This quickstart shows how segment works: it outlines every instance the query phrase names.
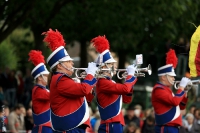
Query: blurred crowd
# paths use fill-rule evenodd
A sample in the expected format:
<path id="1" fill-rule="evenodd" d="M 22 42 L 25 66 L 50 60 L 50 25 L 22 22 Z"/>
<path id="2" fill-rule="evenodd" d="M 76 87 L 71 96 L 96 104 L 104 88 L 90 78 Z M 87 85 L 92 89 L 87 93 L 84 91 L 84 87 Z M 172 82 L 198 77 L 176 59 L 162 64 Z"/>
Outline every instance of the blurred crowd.
<path id="1" fill-rule="evenodd" d="M 1 112 L 1 116 L 3 116 L 5 127 L 6 125 L 7 132 L 11 132 L 15 133 L 20 132 L 26 132 L 31 131 L 32 127 L 33 127 L 32 108 L 31 109 L 32 104 L 31 99 L 31 92 L 34 85 L 34 80 L 32 76 L 31 77 L 31 73 L 30 69 L 27 69 L 25 75 L 23 75 L 21 71 L 12 70 L 8 67 L 4 68 L 6 69 L 0 71 L 0 105 L 5 105 L 4 108 L 0 107 Z M 3 123 L 0 120 L 1 124 Z"/>
<path id="2" fill-rule="evenodd" d="M 154 112 L 153 108 L 149 108 L 144 110 L 141 105 L 137 104 L 139 105 L 130 106 L 126 109 L 123 109 L 124 121 L 125 119 L 124 133 L 155 133 L 154 129 L 155 123 L 155 119 Z M 187 112 L 187 110 L 181 110 L 182 118 L 182 126 L 178 128 L 180 129 L 179 132 L 182 133 L 200 133 L 200 108 L 198 108 L 194 105 L 192 105 Z M 91 110 L 91 123 L 92 131 L 88 129 L 88 133 L 97 133 L 99 125 L 100 125 L 100 118 L 98 110 Z"/>
<path id="3" fill-rule="evenodd" d="M 29 69 L 27 69 L 25 75 L 23 75 L 21 71 L 12 70 L 8 67 L 7 66 L 4 70 L 0 71 L 0 103 L 3 103 L 9 106 L 9 108 L 13 108 L 17 103 L 21 103 L 26 107 L 28 107 L 31 100 L 31 92 L 34 85 L 34 80 L 32 76 L 31 75 L 31 70 Z"/>
<path id="4" fill-rule="evenodd" d="M 33 127 L 32 107 L 31 96 L 31 92 L 34 85 L 34 79 L 32 78 L 30 69 L 27 69 L 24 76 L 21 71 L 12 70 L 7 67 L 5 70 L 1 71 L 0 76 L 0 105 L 5 105 L 4 108 L 0 107 L 0 115 L 3 120 L 7 130 L 7 132 L 18 133 L 30 133 Z M 153 108 L 149 108 L 144 110 L 140 104 L 132 106 L 128 106 L 127 108 L 123 108 L 124 119 L 125 123 L 124 129 L 124 133 L 154 133 L 155 118 Z M 182 118 L 183 126 L 179 128 L 181 133 L 200 133 L 200 109 L 195 106 L 191 106 L 188 110 L 181 110 L 183 120 Z M 90 108 L 90 120 L 91 128 L 87 128 L 87 133 L 97 133 L 100 122 L 100 117 L 99 113 L 98 108 L 94 109 Z M 0 125 L 3 123 L 0 119 Z"/>

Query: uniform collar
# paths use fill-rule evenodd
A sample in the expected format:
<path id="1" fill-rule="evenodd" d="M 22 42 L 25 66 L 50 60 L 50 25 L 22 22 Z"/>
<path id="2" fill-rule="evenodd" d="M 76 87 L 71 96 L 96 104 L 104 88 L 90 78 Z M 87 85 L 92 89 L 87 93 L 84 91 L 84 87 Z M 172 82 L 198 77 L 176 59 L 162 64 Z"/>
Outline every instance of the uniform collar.
<path id="1" fill-rule="evenodd" d="M 46 89 L 46 87 L 42 85 L 38 84 L 34 85 L 37 86 L 38 86 L 38 87 Z"/>

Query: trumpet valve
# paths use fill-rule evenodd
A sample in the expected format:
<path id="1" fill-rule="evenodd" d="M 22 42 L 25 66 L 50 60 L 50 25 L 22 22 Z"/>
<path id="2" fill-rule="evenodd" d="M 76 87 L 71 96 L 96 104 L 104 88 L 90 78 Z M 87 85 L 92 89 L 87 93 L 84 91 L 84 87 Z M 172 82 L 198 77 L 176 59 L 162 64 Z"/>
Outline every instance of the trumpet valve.
<path id="1" fill-rule="evenodd" d="M 135 73 L 134 76 L 139 77 L 145 77 L 145 74 L 143 73 Z"/>
<path id="2" fill-rule="evenodd" d="M 80 73 L 80 77 L 85 78 L 87 74 L 84 70 L 83 72 Z"/>
<path id="3" fill-rule="evenodd" d="M 80 79 L 76 78 L 71 78 L 75 81 L 73 82 L 80 83 L 81 83 Z"/>
<path id="4" fill-rule="evenodd" d="M 128 74 L 129 73 L 125 72 L 120 75 L 124 78 L 126 78 Z"/>

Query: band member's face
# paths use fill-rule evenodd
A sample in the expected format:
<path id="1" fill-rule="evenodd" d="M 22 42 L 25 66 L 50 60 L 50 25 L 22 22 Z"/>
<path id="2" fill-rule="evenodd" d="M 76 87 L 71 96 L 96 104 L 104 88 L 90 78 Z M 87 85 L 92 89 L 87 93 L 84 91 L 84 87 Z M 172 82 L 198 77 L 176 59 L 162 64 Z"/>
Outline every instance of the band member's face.
<path id="1" fill-rule="evenodd" d="M 46 87 L 48 80 L 48 74 L 43 74 L 42 82 Z"/>
<path id="2" fill-rule="evenodd" d="M 166 75 L 164 76 L 165 80 L 166 86 L 172 86 L 173 85 L 175 80 L 174 76 Z"/>
<path id="3" fill-rule="evenodd" d="M 66 61 L 64 62 L 60 62 L 62 63 L 58 64 L 62 72 L 65 73 L 70 76 L 73 74 L 73 65 L 74 65 L 73 61 Z"/>
<path id="4" fill-rule="evenodd" d="M 44 86 L 46 86 L 48 82 L 48 75 L 50 74 L 44 74 L 40 75 L 37 79 L 38 83 Z"/>
<path id="5" fill-rule="evenodd" d="M 103 67 L 106 69 L 107 69 L 114 70 L 112 69 L 116 70 L 116 66 L 115 63 L 106 63 L 108 64 Z M 110 77 L 112 77 L 115 73 L 116 75 L 116 71 L 105 71 L 105 74 Z M 112 74 L 111 75 L 111 73 L 112 73 Z"/>

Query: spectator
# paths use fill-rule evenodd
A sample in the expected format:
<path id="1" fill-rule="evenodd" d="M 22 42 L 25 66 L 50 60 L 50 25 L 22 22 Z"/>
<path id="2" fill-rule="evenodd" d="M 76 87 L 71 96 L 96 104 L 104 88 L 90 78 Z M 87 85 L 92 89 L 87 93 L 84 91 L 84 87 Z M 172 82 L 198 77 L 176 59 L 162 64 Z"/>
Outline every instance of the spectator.
<path id="1" fill-rule="evenodd" d="M 24 81 L 24 94 L 25 92 L 23 99 L 24 103 L 23 103 L 27 108 L 30 101 L 31 101 L 32 95 L 32 89 L 34 86 L 34 78 L 32 77 L 30 69 L 27 69 L 26 71 L 26 75 Z"/>
<path id="2" fill-rule="evenodd" d="M 6 125 L 7 127 L 7 123 L 5 123 L 6 118 L 7 118 L 5 114 L 5 110 L 3 109 L 5 109 L 5 105 L 0 104 L 2 105 L 0 108 L 0 131 L 1 133 L 5 133 L 7 130 Z"/>
<path id="3" fill-rule="evenodd" d="M 18 82 L 16 97 L 17 97 L 17 101 L 18 103 L 22 103 L 23 99 L 22 101 L 23 96 L 22 98 L 24 90 L 24 83 L 23 76 L 21 71 L 17 71 L 16 74 L 17 84 Z"/>
<path id="4" fill-rule="evenodd" d="M 182 126 L 180 128 L 181 132 L 186 132 L 186 131 L 188 124 L 188 123 L 185 117 L 186 113 L 186 109 L 182 110 L 181 109 L 182 121 Z"/>
<path id="5" fill-rule="evenodd" d="M 135 133 L 135 132 L 137 128 L 136 123 L 134 122 L 130 122 L 129 124 L 125 126 L 124 133 Z"/>
<path id="6" fill-rule="evenodd" d="M 134 122 L 135 122 L 136 126 L 139 127 L 140 127 L 140 119 L 139 118 L 135 116 L 134 111 L 135 110 L 134 107 L 130 106 L 127 108 L 127 112 L 125 116 L 124 115 L 125 125 L 128 125 L 131 121 Z"/>
<path id="7" fill-rule="evenodd" d="M 26 115 L 24 119 L 25 119 L 25 126 L 27 133 L 31 133 L 31 131 L 34 125 L 33 121 L 32 112 L 32 108 L 30 107 L 29 106 L 26 112 Z"/>
<path id="8" fill-rule="evenodd" d="M 98 110 L 95 114 L 97 119 L 94 125 L 94 132 L 97 133 L 100 125 L 101 119 L 100 118 L 100 114 Z"/>
<path id="9" fill-rule="evenodd" d="M 188 132 L 190 132 L 193 125 L 194 119 L 194 118 L 193 114 L 189 113 L 186 115 L 187 124 L 186 128 Z"/>
<path id="10" fill-rule="evenodd" d="M 8 117 L 10 114 L 10 110 L 8 106 L 6 105 L 4 105 L 4 111 L 5 115 L 4 113 L 5 119 L 4 117 L 4 122 L 6 126 L 6 129 L 8 129 Z"/>
<path id="11" fill-rule="evenodd" d="M 14 109 L 10 114 L 8 117 L 8 130 L 12 133 L 19 133 L 19 131 L 24 130 L 25 130 L 24 122 L 21 116 L 23 115 L 23 110 L 24 106 L 21 104 L 17 104 L 14 108 Z"/>
<path id="12" fill-rule="evenodd" d="M 0 85 L 0 103 L 4 104 L 8 104 L 6 100 L 5 101 L 5 96 L 3 90 L 3 89 Z"/>
<path id="13" fill-rule="evenodd" d="M 191 133 L 200 133 L 200 109 L 196 108 L 198 109 L 195 109 L 194 114 L 195 117 L 194 122 L 190 130 Z"/>
<path id="14" fill-rule="evenodd" d="M 9 82 L 6 92 L 7 92 L 6 95 L 7 100 L 10 108 L 14 107 L 15 106 L 16 98 L 16 92 L 18 84 L 17 85 L 17 80 L 15 76 L 15 70 L 13 70 L 9 73 L 8 78 L 8 82 Z"/>
<path id="15" fill-rule="evenodd" d="M 155 127 L 155 118 L 151 116 L 148 116 L 144 122 L 142 129 L 142 133 L 155 133 L 154 129 Z"/>
<path id="16" fill-rule="evenodd" d="M 136 129 L 134 133 L 141 133 L 141 129 L 139 127 L 137 128 Z"/>
<path id="17" fill-rule="evenodd" d="M 144 122 L 143 119 L 144 114 L 143 114 L 142 110 L 142 106 L 138 104 L 134 106 L 134 112 L 135 116 L 139 118 L 140 120 L 140 127 L 139 125 L 140 129 L 142 127 Z"/>
<path id="18" fill-rule="evenodd" d="M 3 90 L 6 94 L 6 91 L 8 87 L 9 82 L 8 77 L 8 76 L 10 72 L 10 68 L 8 67 L 6 67 L 4 73 L 3 71 L 0 75 L 0 85 L 3 89 Z"/>
<path id="19" fill-rule="evenodd" d="M 191 105 L 189 109 L 189 113 L 194 114 L 194 110 L 196 109 L 196 105 Z"/>
<path id="20" fill-rule="evenodd" d="M 142 112 L 142 106 L 138 104 L 134 106 L 134 113 L 136 117 L 141 118 L 141 115 L 143 115 Z"/>

